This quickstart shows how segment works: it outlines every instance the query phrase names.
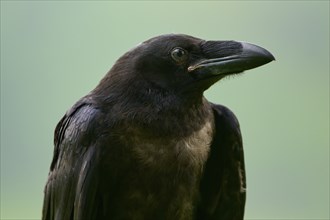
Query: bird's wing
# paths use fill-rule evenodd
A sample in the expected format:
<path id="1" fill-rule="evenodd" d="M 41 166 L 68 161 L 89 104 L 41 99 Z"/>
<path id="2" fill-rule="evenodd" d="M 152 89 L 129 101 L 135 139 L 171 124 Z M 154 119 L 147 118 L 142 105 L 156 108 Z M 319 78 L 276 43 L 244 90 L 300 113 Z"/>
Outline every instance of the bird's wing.
<path id="1" fill-rule="evenodd" d="M 98 188 L 98 179 L 96 174 L 98 165 L 98 151 L 95 142 L 95 137 L 100 137 L 101 134 L 97 134 L 98 121 L 100 120 L 101 115 L 100 111 L 91 104 L 83 100 L 81 100 L 67 112 L 58 124 L 55 130 L 55 135 L 54 142 L 55 146 L 53 159 L 47 183 L 44 192 L 45 194 L 43 208 L 43 220 L 78 219 L 97 219 L 96 215 L 100 208 L 98 203 L 93 202 L 96 198 L 96 192 Z M 89 201 L 90 206 L 86 207 L 85 201 Z"/>
<path id="2" fill-rule="evenodd" d="M 200 187 L 201 198 L 197 213 L 198 219 L 218 220 L 222 219 L 231 220 L 242 220 L 244 215 L 244 211 L 246 192 L 246 182 L 242 141 L 239 124 L 234 114 L 227 108 L 222 105 L 212 105 L 215 121 L 215 133 L 208 160 L 207 160 Z"/>

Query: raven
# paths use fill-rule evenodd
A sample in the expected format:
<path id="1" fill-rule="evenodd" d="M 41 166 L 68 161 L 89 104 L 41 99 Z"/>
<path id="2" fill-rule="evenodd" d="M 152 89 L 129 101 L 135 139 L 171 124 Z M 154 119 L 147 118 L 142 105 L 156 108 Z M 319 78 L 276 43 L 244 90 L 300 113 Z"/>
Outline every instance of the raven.
<path id="1" fill-rule="evenodd" d="M 169 34 L 155 37 L 143 42 L 120 57 L 94 90 L 74 104 L 56 126 L 54 138 L 54 153 L 45 190 L 42 216 L 42 220 L 128 220 L 234 220 L 243 219 L 246 193 L 246 182 L 241 134 L 238 121 L 232 112 L 224 106 L 211 103 L 204 98 L 203 92 L 216 82 L 229 75 L 236 74 L 265 64 L 275 59 L 273 55 L 265 49 L 249 43 L 234 41 L 208 41 L 182 34 Z"/>

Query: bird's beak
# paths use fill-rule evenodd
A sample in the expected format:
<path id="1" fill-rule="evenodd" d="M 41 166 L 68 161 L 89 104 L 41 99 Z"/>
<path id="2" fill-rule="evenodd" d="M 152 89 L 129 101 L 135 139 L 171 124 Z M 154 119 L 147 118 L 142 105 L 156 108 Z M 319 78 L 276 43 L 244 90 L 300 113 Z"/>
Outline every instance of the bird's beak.
<path id="1" fill-rule="evenodd" d="M 255 68 L 275 60 L 274 56 L 270 52 L 263 48 L 249 43 L 233 41 L 206 41 L 201 44 L 201 48 L 203 53 L 204 58 L 200 59 L 195 63 L 188 67 L 188 72 L 190 72 L 198 78 L 207 78 L 211 76 L 219 76 L 219 77 L 242 72 L 249 69 Z"/>

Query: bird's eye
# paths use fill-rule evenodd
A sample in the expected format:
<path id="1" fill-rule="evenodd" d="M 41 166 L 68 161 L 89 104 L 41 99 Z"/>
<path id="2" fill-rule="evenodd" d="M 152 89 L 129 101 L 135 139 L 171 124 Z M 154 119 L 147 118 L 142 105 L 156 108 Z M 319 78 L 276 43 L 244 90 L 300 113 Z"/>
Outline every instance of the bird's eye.
<path id="1" fill-rule="evenodd" d="M 188 55 L 188 54 L 184 49 L 180 48 L 174 48 L 171 53 L 172 58 L 177 62 L 182 63 L 180 62 L 184 62 L 187 59 Z"/>

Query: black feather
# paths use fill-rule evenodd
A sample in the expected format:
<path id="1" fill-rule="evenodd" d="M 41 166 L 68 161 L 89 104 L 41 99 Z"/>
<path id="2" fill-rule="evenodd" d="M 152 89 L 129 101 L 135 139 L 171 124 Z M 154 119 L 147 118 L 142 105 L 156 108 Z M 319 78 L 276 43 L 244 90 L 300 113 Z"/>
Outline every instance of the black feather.
<path id="1" fill-rule="evenodd" d="M 54 154 L 45 190 L 42 220 L 119 220 L 123 219 L 144 220 L 242 220 L 244 215 L 245 195 L 246 184 L 242 140 L 238 120 L 228 108 L 208 102 L 203 96 L 203 92 L 222 77 L 222 66 L 226 66 L 228 72 L 250 68 L 269 62 L 273 57 L 262 48 L 245 44 L 247 51 L 242 53 L 243 47 L 239 42 L 229 41 L 208 41 L 185 35 L 176 35 L 172 34 L 155 37 L 143 43 L 125 54 L 120 58 L 95 89 L 76 103 L 65 115 L 56 126 L 54 138 Z M 173 59 L 171 52 L 179 47 L 183 52 L 183 60 Z M 244 54 L 244 61 L 240 60 L 240 54 Z M 233 54 L 235 59 L 229 60 Z"/>

